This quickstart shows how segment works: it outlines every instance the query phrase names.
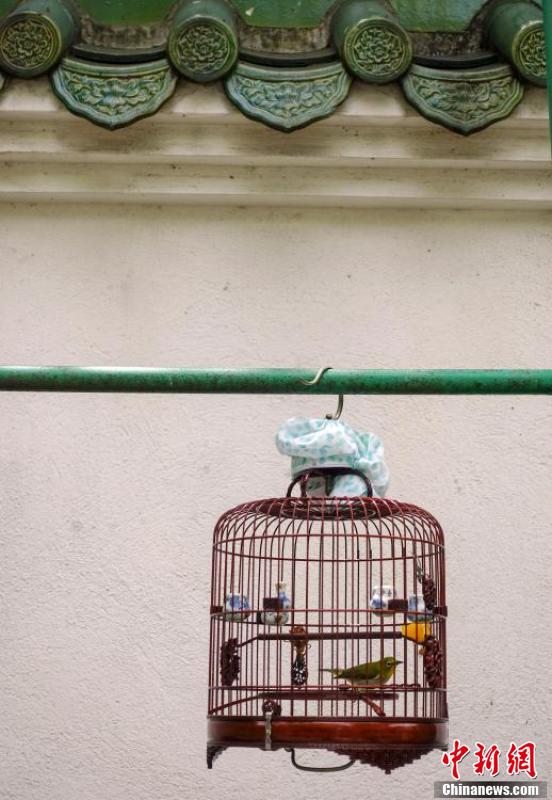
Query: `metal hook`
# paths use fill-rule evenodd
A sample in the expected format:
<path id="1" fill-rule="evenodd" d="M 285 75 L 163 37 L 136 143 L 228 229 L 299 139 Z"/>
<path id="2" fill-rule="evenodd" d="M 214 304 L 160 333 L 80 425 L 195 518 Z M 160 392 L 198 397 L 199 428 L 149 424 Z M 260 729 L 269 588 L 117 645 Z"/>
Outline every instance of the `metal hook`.
<path id="1" fill-rule="evenodd" d="M 329 413 L 324 416 L 328 420 L 338 420 L 341 416 L 343 410 L 344 400 L 344 395 L 339 393 L 338 400 L 338 406 L 335 413 Z M 319 369 L 316 375 L 313 379 L 308 381 L 303 379 L 300 381 L 305 385 L 317 385 L 326 372 L 332 369 L 331 365 Z"/>
<path id="2" fill-rule="evenodd" d="M 315 377 L 311 380 L 300 379 L 304 385 L 317 385 L 325 373 L 334 367 L 327 366 L 319 369 Z"/>
<path id="3" fill-rule="evenodd" d="M 343 394 L 339 394 L 338 399 L 338 406 L 336 412 L 333 414 L 325 414 L 326 419 L 331 420 L 338 420 L 341 416 L 343 409 L 344 402 L 344 398 Z"/>

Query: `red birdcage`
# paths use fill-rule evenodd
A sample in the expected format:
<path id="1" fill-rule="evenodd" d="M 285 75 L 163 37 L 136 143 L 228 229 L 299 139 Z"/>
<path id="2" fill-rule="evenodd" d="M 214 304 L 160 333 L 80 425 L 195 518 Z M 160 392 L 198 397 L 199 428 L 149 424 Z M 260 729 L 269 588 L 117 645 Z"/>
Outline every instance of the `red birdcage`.
<path id="1" fill-rule="evenodd" d="M 412 504 L 364 496 L 353 497 L 307 496 L 308 483 L 315 477 L 331 482 L 335 475 L 352 471 L 337 468 L 303 472 L 289 487 L 287 497 L 246 503 L 224 513 L 216 525 L 213 544 L 207 766 L 228 747 L 253 747 L 267 750 L 288 749 L 296 767 L 295 749 L 327 749 L 350 758 L 340 769 L 359 761 L 390 771 L 436 748 L 447 747 L 446 652 L 446 619 L 443 534 L 437 519 Z M 292 497 L 292 489 L 299 482 L 302 496 Z"/>

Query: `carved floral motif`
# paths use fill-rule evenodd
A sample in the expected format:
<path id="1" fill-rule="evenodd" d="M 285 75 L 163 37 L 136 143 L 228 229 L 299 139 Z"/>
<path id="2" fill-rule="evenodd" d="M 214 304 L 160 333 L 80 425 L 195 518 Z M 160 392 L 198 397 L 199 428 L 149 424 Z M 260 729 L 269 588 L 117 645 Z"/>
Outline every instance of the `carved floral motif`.
<path id="1" fill-rule="evenodd" d="M 52 77 L 55 91 L 71 111 L 86 117 L 98 124 L 110 128 L 116 128 L 127 124 L 141 117 L 154 113 L 159 107 L 174 91 L 176 79 L 168 63 L 164 60 L 133 66 L 107 66 L 82 62 L 71 59 L 64 59 Z"/>
<path id="2" fill-rule="evenodd" d="M 411 50 L 408 40 L 405 35 L 391 26 L 379 24 L 370 24 L 360 28 L 352 40 L 346 51 L 347 61 L 351 69 L 361 78 L 378 82 L 392 81 L 401 75 L 408 66 L 411 58 Z"/>
<path id="3" fill-rule="evenodd" d="M 518 65 L 521 71 L 525 77 L 541 85 L 546 85 L 546 57 L 544 27 L 538 26 L 530 29 L 521 40 L 517 53 Z"/>
<path id="4" fill-rule="evenodd" d="M 499 4 L 470 0 L 482 6 L 467 29 L 425 27 L 434 12 L 428 6 L 423 28 L 414 24 L 414 18 L 397 17 L 388 3 L 378 1 L 329 3 L 333 10 L 318 20 L 318 28 L 290 28 L 266 25 L 268 18 L 280 19 L 279 4 L 266 3 L 266 10 L 251 6 L 236 12 L 236 0 L 195 0 L 175 4 L 167 14 L 158 13 L 151 0 L 152 18 L 148 23 L 114 21 L 111 8 L 102 22 L 84 13 L 83 4 L 69 0 L 26 0 L 6 9 L 0 21 L 0 69 L 26 79 L 51 70 L 72 46 L 72 58 L 65 58 L 51 76 L 55 92 L 71 111 L 111 130 L 155 112 L 175 89 L 177 71 L 192 81 L 205 82 L 224 77 L 227 96 L 244 114 L 281 131 L 293 131 L 332 114 L 348 94 L 352 74 L 368 82 L 386 83 L 401 77 L 404 94 L 426 118 L 466 135 L 507 117 L 523 98 L 522 79 L 542 86 L 546 84 L 546 50 L 541 8 L 527 0 Z M 296 679 L 301 681 L 304 667 L 299 658 L 295 666 Z M 240 43 L 247 61 L 236 62 Z M 339 56 L 329 64 L 329 44 Z M 413 43 L 419 58 L 412 64 Z M 495 62 L 482 67 L 491 57 L 495 49 Z M 481 46 L 489 50 L 481 60 Z M 423 64 L 443 64 L 437 69 Z"/>
<path id="5" fill-rule="evenodd" d="M 523 98 L 523 88 L 508 66 L 474 69 L 466 71 L 440 70 L 414 65 L 403 80 L 402 84 L 406 97 L 423 115 L 432 120 L 461 133 L 468 134 L 481 129 L 500 119 L 507 117 Z"/>
<path id="6" fill-rule="evenodd" d="M 218 75 L 224 72 L 226 65 L 233 59 L 234 49 L 226 32 L 216 25 L 201 22 L 184 27 L 175 40 L 171 53 L 175 62 L 188 75 L 196 75 L 201 78 L 207 78 L 212 75 Z"/>
<path id="7" fill-rule="evenodd" d="M 307 67 L 290 70 L 278 68 L 255 67 L 241 63 L 226 82 L 226 88 L 231 100 L 247 115 L 260 120 L 273 127 L 287 131 L 296 129 L 332 113 L 337 105 L 347 96 L 351 80 L 340 63 L 319 67 Z"/>
<path id="8" fill-rule="evenodd" d="M 55 29 L 49 21 L 37 15 L 27 15 L 17 19 L 5 27 L 0 34 L 0 54 L 5 65 L 15 71 L 35 72 L 47 70 L 56 59 L 59 47 L 59 41 Z"/>

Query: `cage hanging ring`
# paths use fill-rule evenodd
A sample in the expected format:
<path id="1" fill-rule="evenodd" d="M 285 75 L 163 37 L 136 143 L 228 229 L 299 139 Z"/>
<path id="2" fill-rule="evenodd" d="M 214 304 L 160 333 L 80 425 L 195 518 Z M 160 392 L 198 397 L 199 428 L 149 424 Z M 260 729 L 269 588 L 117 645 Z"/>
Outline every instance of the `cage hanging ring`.
<path id="1" fill-rule="evenodd" d="M 302 471 L 296 474 L 288 486 L 286 497 L 288 498 L 292 497 L 293 490 L 298 482 L 301 489 L 301 498 L 307 498 L 307 482 L 312 478 L 322 478 L 326 480 L 330 478 L 347 475 L 353 475 L 358 477 L 365 482 L 366 490 L 366 495 L 373 498 L 373 488 L 371 482 L 364 472 L 348 467 L 321 467 L 319 468 L 310 468 Z M 327 495 L 329 491 L 328 484 L 326 483 L 325 491 Z"/>

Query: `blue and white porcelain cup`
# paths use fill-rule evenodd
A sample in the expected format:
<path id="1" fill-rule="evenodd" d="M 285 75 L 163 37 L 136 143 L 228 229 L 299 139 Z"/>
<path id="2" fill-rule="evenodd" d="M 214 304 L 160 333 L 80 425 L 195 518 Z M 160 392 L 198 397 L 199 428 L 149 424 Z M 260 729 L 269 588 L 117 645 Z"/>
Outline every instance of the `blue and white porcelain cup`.
<path id="1" fill-rule="evenodd" d="M 277 600 L 275 604 L 275 608 L 265 609 L 262 614 L 261 618 L 262 624 L 274 626 L 287 624 L 290 616 L 289 611 L 291 607 L 291 601 L 286 592 L 287 584 L 284 582 L 279 582 L 276 584 L 277 596 Z"/>
<path id="2" fill-rule="evenodd" d="M 234 621 L 243 621 L 249 616 L 251 608 L 247 596 L 235 593 L 230 593 L 226 595 L 225 602 L 225 617 Z"/>
<path id="3" fill-rule="evenodd" d="M 370 603 L 371 610 L 383 615 L 388 614 L 389 602 L 394 599 L 396 594 L 393 586 L 384 585 L 374 587 Z"/>
<path id="4" fill-rule="evenodd" d="M 426 607 L 423 595 L 415 594 L 410 594 L 408 597 L 408 608 L 407 619 L 410 621 L 422 621 L 428 619 L 431 615 L 426 612 Z"/>

